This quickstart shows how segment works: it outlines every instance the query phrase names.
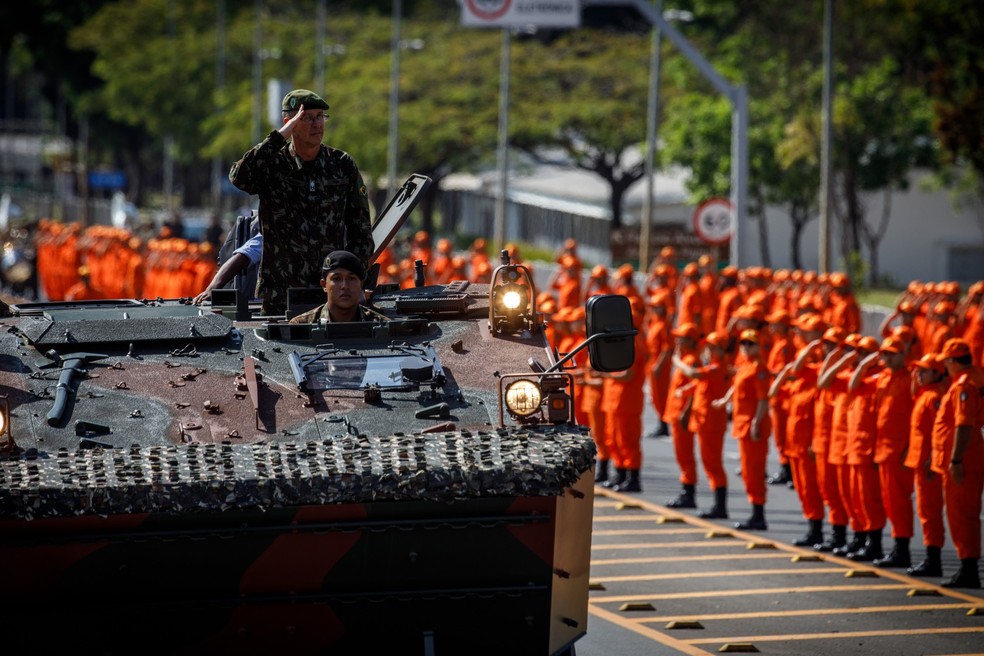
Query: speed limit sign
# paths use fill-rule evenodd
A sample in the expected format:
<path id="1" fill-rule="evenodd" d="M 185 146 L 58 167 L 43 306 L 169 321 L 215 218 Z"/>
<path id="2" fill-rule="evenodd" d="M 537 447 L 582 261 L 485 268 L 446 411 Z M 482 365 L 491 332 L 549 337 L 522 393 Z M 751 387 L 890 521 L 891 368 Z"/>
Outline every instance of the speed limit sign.
<path id="1" fill-rule="evenodd" d="M 733 205 L 729 200 L 722 198 L 712 198 L 701 204 L 695 211 L 693 217 L 693 229 L 700 239 L 709 244 L 724 244 L 731 238 L 734 226 L 734 216 Z"/>

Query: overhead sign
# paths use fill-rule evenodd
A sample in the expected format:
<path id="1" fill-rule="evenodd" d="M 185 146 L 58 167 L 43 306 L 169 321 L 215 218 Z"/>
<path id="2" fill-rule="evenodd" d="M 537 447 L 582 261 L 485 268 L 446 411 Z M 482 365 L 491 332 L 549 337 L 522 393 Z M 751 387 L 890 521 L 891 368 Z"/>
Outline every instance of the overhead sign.
<path id="1" fill-rule="evenodd" d="M 711 244 L 721 244 L 730 240 L 734 229 L 734 211 L 732 203 L 728 199 L 714 198 L 703 202 L 695 211 L 693 217 L 693 225 L 695 233 L 705 242 Z"/>
<path id="2" fill-rule="evenodd" d="M 462 26 L 479 27 L 520 27 L 567 28 L 579 27 L 581 21 L 580 0 L 458 0 L 462 10 L 461 19 Z"/>

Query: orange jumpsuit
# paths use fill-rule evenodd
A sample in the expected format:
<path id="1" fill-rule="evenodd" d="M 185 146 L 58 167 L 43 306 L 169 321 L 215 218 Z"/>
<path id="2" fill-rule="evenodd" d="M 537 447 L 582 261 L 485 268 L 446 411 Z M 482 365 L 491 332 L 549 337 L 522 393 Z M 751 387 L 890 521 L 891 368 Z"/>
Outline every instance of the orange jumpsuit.
<path id="1" fill-rule="evenodd" d="M 786 442 L 786 452 L 793 474 L 795 489 L 800 500 L 804 517 L 809 520 L 822 520 L 824 516 L 824 502 L 819 485 L 817 460 L 811 449 L 816 419 L 815 405 L 820 405 L 816 386 L 819 363 L 808 363 L 795 373 L 793 380 L 787 384 L 786 395 L 788 399 Z M 831 524 L 835 523 L 832 515 Z"/>
<path id="2" fill-rule="evenodd" d="M 596 372 L 585 366 L 584 372 L 580 405 L 581 410 L 587 418 L 587 423 L 597 448 L 597 460 L 602 461 L 609 461 L 611 457 L 611 447 L 610 440 L 606 439 L 605 414 L 601 406 L 603 394 L 604 379 L 598 376 Z"/>
<path id="3" fill-rule="evenodd" d="M 694 448 L 694 435 L 689 429 L 689 425 L 682 422 L 684 410 L 688 403 L 692 403 L 693 387 L 689 388 L 679 399 L 675 393 L 677 389 L 686 386 L 690 381 L 681 371 L 674 369 L 667 394 L 666 421 L 670 424 L 675 456 L 681 471 L 680 482 L 685 485 L 693 485 L 697 483 L 696 462 Z M 678 353 L 682 361 L 691 366 L 696 366 L 698 361 L 696 351 L 691 350 Z"/>
<path id="4" fill-rule="evenodd" d="M 913 491 L 913 472 L 903 464 L 910 439 L 910 426 L 913 404 L 910 388 L 912 375 L 904 368 L 893 371 L 886 368 L 880 374 L 875 384 L 876 431 L 875 454 L 874 460 L 877 465 L 882 498 L 888 518 L 892 525 L 892 537 L 912 538 L 914 528 L 913 508 L 911 499 Z"/>
<path id="5" fill-rule="evenodd" d="M 916 510 L 919 516 L 923 534 L 924 545 L 942 547 L 945 540 L 945 530 L 943 518 L 943 477 L 931 470 L 932 440 L 933 422 L 940 406 L 943 390 L 941 383 L 919 386 L 914 401 L 910 424 L 910 441 L 904 464 L 914 472 L 914 485 L 916 496 Z"/>
<path id="6" fill-rule="evenodd" d="M 727 363 L 723 360 L 711 360 L 708 364 L 697 368 L 698 381 L 695 387 L 688 427 L 689 431 L 697 435 L 701 461 L 710 486 L 712 490 L 726 487 L 728 481 L 723 462 L 724 437 L 727 429 L 728 419 L 726 408 L 714 408 L 710 402 L 725 396 L 730 385 Z"/>
<path id="7" fill-rule="evenodd" d="M 770 410 L 774 434 L 774 439 L 779 456 L 780 464 L 787 464 L 788 458 L 786 453 L 787 431 L 788 401 L 785 395 L 780 394 L 770 399 Z M 766 361 L 767 369 L 774 376 L 787 365 L 791 362 L 794 354 L 792 344 L 787 335 L 775 333 L 773 342 Z"/>
<path id="8" fill-rule="evenodd" d="M 868 375 L 861 386 L 848 394 L 846 460 L 850 473 L 850 495 L 851 505 L 860 510 L 861 516 L 860 526 L 862 531 L 877 531 L 882 529 L 886 521 L 886 515 L 881 493 L 878 471 L 874 460 L 877 420 L 875 405 L 874 375 Z"/>
<path id="9" fill-rule="evenodd" d="M 984 386 L 984 371 L 976 367 L 972 367 L 958 375 L 944 396 L 934 422 L 932 442 L 932 471 L 943 475 L 944 484 L 944 499 L 947 521 L 957 554 L 961 560 L 970 558 L 977 559 L 981 558 L 981 526 L 982 494 L 984 490 L 984 441 L 980 433 L 984 420 L 984 399 L 981 391 Z M 957 426 L 970 426 L 971 438 L 963 457 L 964 480 L 959 485 L 955 482 L 949 470 Z"/>
<path id="10" fill-rule="evenodd" d="M 677 316 L 676 321 L 677 325 L 682 325 L 686 323 L 692 323 L 700 328 L 702 327 L 702 294 L 699 285 L 695 282 L 691 282 L 686 284 L 681 292 L 677 306 Z"/>
<path id="11" fill-rule="evenodd" d="M 648 360 L 643 332 L 639 331 L 635 338 L 635 359 L 631 368 L 620 374 L 614 374 L 602 400 L 602 408 L 606 414 L 607 431 L 612 437 L 612 461 L 616 467 L 631 470 L 640 470 L 642 462 L 641 438 L 642 434 L 642 418 L 644 407 L 644 385 L 646 364 Z"/>
<path id="12" fill-rule="evenodd" d="M 827 457 L 827 462 L 834 467 L 833 473 L 838 497 L 847 514 L 852 530 L 858 532 L 867 530 L 861 527 L 864 522 L 860 507 L 853 502 L 851 495 L 851 483 L 850 468 L 847 462 L 846 449 L 848 434 L 848 398 L 847 386 L 851 375 L 851 371 L 841 371 L 835 377 L 827 391 L 833 408 L 831 416 Z"/>
<path id="13" fill-rule="evenodd" d="M 646 345 L 649 356 L 648 377 L 651 403 L 660 419 L 666 422 L 666 408 L 671 375 L 673 369 L 672 365 L 673 339 L 669 332 L 670 328 L 665 316 L 661 317 L 651 312 L 646 334 Z M 657 362 L 664 353 L 664 362 L 658 373 L 654 370 Z"/>
<path id="14" fill-rule="evenodd" d="M 749 359 L 737 370 L 734 381 L 734 391 L 732 399 L 732 433 L 739 443 L 742 476 L 749 502 L 753 505 L 764 505 L 766 498 L 766 465 L 771 427 L 771 420 L 767 412 L 760 423 L 758 437 L 752 438 L 751 433 L 752 421 L 756 414 L 759 402 L 767 400 L 771 378 L 764 362 L 759 359 Z"/>

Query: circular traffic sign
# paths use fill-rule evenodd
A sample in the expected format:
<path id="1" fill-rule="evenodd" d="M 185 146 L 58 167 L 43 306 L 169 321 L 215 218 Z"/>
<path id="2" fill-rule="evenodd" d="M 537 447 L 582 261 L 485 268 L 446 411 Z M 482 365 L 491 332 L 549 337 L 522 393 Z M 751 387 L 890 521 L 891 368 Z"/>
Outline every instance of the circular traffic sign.
<path id="1" fill-rule="evenodd" d="M 734 226 L 734 218 L 733 205 L 729 200 L 721 198 L 713 198 L 702 203 L 695 211 L 693 217 L 693 229 L 700 239 L 707 243 L 714 244 L 721 244 L 730 240 Z"/>
<path id="2" fill-rule="evenodd" d="M 478 18 L 484 20 L 494 20 L 503 16 L 509 9 L 513 0 L 467 0 L 467 8 Z"/>

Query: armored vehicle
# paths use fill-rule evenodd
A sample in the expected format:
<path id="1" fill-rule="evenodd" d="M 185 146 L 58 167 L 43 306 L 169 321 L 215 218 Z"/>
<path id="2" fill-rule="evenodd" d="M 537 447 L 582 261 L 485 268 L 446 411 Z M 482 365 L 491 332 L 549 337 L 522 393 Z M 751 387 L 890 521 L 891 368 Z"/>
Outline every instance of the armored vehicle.
<path id="1" fill-rule="evenodd" d="M 287 316 L 264 317 L 236 291 L 214 294 L 212 306 L 194 306 L 190 299 L 120 300 L 10 305 L 0 337 L 0 606 L 6 653 L 231 653 L 570 654 L 586 627 L 595 448 L 589 432 L 574 423 L 572 364 L 580 351 L 600 371 L 622 370 L 632 363 L 632 324 L 625 297 L 597 296 L 586 307 L 588 340 L 563 358 L 548 345 L 531 275 L 523 266 L 503 262 L 488 285 L 374 286 L 366 301 L 371 322 L 295 324 L 286 319 L 325 301 L 323 290 L 291 290 Z M 431 182 L 425 176 L 412 176 L 373 226 L 377 253 L 391 239 Z"/>

